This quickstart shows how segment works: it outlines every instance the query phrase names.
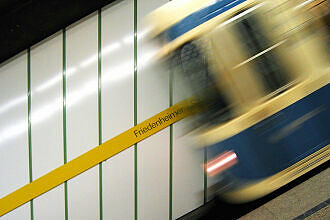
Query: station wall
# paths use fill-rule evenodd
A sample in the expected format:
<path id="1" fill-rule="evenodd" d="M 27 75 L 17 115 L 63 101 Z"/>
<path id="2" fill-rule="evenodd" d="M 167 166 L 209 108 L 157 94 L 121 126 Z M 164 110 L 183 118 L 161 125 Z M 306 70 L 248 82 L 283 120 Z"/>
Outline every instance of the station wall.
<path id="1" fill-rule="evenodd" d="M 162 69 L 149 63 L 156 49 L 145 44 L 145 31 L 141 25 L 143 17 L 153 10 L 167 2 L 166 0 L 122 0 L 107 6 L 57 33 L 0 65 L 0 198 L 45 174 L 126 130 L 183 99 L 179 78 L 170 70 Z M 89 219 L 175 219 L 200 206 L 204 201 L 203 192 L 205 184 L 204 175 L 201 165 L 204 160 L 203 152 L 195 151 L 192 137 L 184 136 L 183 122 L 179 122 L 111 158 L 1 217 L 0 219 L 15 219 L 19 220 L 32 219 Z M 138 41 L 133 42 L 135 33 Z"/>

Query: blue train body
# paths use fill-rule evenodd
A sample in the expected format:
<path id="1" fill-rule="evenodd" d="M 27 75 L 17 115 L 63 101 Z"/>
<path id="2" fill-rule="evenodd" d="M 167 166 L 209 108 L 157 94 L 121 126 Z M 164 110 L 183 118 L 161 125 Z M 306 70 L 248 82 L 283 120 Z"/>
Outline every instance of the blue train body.
<path id="1" fill-rule="evenodd" d="M 210 6 L 203 8 L 193 13 L 174 25 L 166 31 L 166 34 L 169 41 L 172 41 L 196 27 L 206 22 L 236 6 L 246 1 L 247 0 L 220 0 L 215 3 L 210 5 Z"/>
<path id="2" fill-rule="evenodd" d="M 207 149 L 208 158 L 212 158 L 227 150 L 233 150 L 237 155 L 238 163 L 226 171 L 239 180 L 253 181 L 269 177 L 287 168 L 324 147 L 330 143 L 330 86 L 328 84 L 275 114 L 245 130 L 225 140 L 210 146 Z"/>

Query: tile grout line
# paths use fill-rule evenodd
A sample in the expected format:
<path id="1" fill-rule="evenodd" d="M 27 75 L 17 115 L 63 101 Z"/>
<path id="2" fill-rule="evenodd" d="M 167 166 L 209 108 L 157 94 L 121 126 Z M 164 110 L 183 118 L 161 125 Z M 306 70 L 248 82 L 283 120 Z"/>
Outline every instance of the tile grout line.
<path id="1" fill-rule="evenodd" d="M 134 0 L 134 49 L 134 126 L 137 125 L 137 0 Z M 137 174 L 137 144 L 135 144 L 134 147 L 134 216 L 135 220 L 139 219 L 138 218 L 138 190 L 137 183 L 138 185 Z"/>
<path id="2" fill-rule="evenodd" d="M 207 163 L 208 158 L 207 157 L 207 147 L 204 146 L 203 155 L 204 153 L 203 166 L 203 173 L 204 181 L 203 179 L 204 184 L 203 182 L 204 188 L 204 203 L 205 205 L 208 201 L 208 177 L 205 167 Z"/>
<path id="3" fill-rule="evenodd" d="M 63 148 L 64 164 L 68 163 L 67 162 L 67 145 L 66 116 L 66 31 L 65 27 L 62 31 L 62 88 L 63 92 L 62 90 L 63 99 L 62 97 L 63 123 Z M 68 190 L 67 181 L 65 181 L 64 184 L 64 193 L 65 199 L 64 197 L 65 203 L 65 220 L 68 220 Z"/>
<path id="4" fill-rule="evenodd" d="M 169 197 L 169 220 L 172 220 L 173 218 L 173 124 L 171 124 L 170 127 L 170 135 L 169 154 Z M 172 106 L 173 104 L 173 72 L 171 68 L 170 67 L 169 78 L 169 105 Z M 169 0 L 170 3 L 171 0 Z"/>
<path id="5" fill-rule="evenodd" d="M 170 127 L 170 143 L 169 145 L 170 149 L 169 165 L 169 207 L 169 219 L 171 220 L 173 217 L 172 208 L 173 210 L 173 124 L 171 124 Z M 169 79 L 169 105 L 172 106 L 173 104 L 173 73 L 171 69 L 170 68 Z"/>
<path id="6" fill-rule="evenodd" d="M 98 12 L 98 123 L 99 139 L 98 141 L 100 146 L 102 143 L 102 80 L 101 61 L 102 57 L 101 50 L 102 50 L 101 46 L 102 46 L 101 40 L 102 16 L 102 9 L 99 9 Z M 103 180 L 102 163 L 103 162 L 99 163 L 99 196 L 100 220 L 104 219 L 103 218 L 103 184 L 102 182 Z"/>
<path id="7" fill-rule="evenodd" d="M 30 48 L 28 48 L 27 53 L 27 89 L 28 109 L 28 149 L 29 159 L 29 182 L 31 183 L 33 179 L 32 172 L 32 144 L 31 125 L 31 53 Z M 31 220 L 35 219 L 34 218 L 34 213 L 33 198 L 30 202 L 30 211 L 31 217 L 30 215 Z"/>
<path id="8" fill-rule="evenodd" d="M 205 169 L 203 169 L 204 181 L 204 204 L 206 204 L 208 199 L 207 198 L 208 194 L 207 196 L 207 174 Z M 204 164 L 208 163 L 207 162 L 207 150 L 208 149 L 204 148 Z"/>

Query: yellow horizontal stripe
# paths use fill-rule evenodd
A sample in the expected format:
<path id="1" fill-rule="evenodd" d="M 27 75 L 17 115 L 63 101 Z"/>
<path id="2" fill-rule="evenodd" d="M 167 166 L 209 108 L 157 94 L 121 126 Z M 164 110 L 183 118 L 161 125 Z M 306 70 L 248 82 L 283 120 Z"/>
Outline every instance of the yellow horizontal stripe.
<path id="1" fill-rule="evenodd" d="M 0 199 L 0 216 L 5 214 L 44 193 L 59 185 L 83 172 L 104 161 L 135 144 L 174 123 L 194 113 L 196 111 L 192 108 L 193 100 L 189 100 L 178 103 L 167 109 L 148 119 L 126 131 L 102 144 L 85 153 L 52 171 L 30 183 L 24 186 L 4 197 Z"/>

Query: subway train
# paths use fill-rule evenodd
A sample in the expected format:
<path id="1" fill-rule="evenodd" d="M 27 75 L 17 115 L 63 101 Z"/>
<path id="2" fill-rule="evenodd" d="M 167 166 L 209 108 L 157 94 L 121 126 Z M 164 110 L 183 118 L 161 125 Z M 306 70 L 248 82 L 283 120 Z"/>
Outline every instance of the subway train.
<path id="1" fill-rule="evenodd" d="M 200 144 L 200 148 L 207 152 L 207 161 L 203 166 L 209 178 L 209 189 L 229 202 L 240 203 L 251 201 L 270 193 L 329 160 L 330 125 L 329 22 L 329 10 L 327 1 L 271 0 L 267 1 L 249 0 L 174 0 L 152 12 L 146 20 L 150 28 L 152 40 L 158 44 L 157 60 L 165 65 L 174 74 L 179 74 L 203 111 L 193 117 L 193 122 L 189 125 Z"/>

